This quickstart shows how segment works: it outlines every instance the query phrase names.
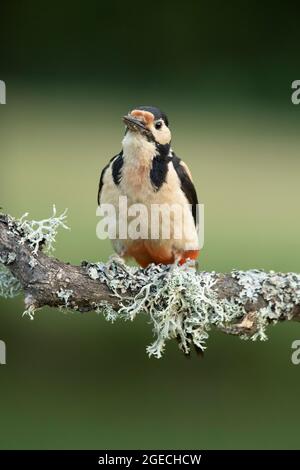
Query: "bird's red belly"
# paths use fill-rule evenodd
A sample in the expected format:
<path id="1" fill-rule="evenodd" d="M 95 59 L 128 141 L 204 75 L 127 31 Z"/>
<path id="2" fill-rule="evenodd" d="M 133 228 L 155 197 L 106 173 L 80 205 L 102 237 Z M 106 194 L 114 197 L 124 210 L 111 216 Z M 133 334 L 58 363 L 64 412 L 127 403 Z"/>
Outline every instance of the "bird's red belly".
<path id="1" fill-rule="evenodd" d="M 147 240 L 140 240 L 131 244 L 128 248 L 126 252 L 126 256 L 132 257 L 136 260 L 138 264 L 145 268 L 151 263 L 158 264 L 173 264 L 177 258 L 180 265 L 184 264 L 188 259 L 195 260 L 199 256 L 200 250 L 184 250 L 175 254 L 169 247 L 162 245 L 157 244 Z"/>

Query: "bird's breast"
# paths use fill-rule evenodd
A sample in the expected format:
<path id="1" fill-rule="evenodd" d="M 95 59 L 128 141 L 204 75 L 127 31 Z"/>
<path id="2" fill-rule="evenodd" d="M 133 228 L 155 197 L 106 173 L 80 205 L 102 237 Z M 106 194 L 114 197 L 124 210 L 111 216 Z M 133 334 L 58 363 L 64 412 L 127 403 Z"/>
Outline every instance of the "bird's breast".
<path id="1" fill-rule="evenodd" d="M 145 195 L 151 191 L 152 191 L 150 177 L 151 161 L 144 161 L 126 162 L 126 157 L 122 173 L 121 190 L 129 197 L 133 199 L 140 199 L 141 195 Z"/>
<path id="2" fill-rule="evenodd" d="M 141 198 L 146 200 L 153 191 L 150 177 L 150 173 L 152 166 L 153 159 L 156 153 L 156 149 L 154 143 L 145 141 L 138 136 L 127 135 L 123 141 L 123 154 L 124 162 L 122 170 L 122 178 L 120 186 L 121 192 L 124 194 L 134 202 L 141 201 Z"/>

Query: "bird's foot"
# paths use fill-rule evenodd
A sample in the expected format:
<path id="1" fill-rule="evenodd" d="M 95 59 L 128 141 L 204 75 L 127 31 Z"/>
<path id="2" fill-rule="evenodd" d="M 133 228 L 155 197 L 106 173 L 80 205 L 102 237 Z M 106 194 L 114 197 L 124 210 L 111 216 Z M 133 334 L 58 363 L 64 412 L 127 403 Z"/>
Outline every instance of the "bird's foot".
<path id="1" fill-rule="evenodd" d="M 113 262 L 119 265 L 124 266 L 125 264 L 125 260 L 123 256 L 125 254 L 121 253 L 119 254 L 115 253 L 109 257 L 109 262 Z"/>

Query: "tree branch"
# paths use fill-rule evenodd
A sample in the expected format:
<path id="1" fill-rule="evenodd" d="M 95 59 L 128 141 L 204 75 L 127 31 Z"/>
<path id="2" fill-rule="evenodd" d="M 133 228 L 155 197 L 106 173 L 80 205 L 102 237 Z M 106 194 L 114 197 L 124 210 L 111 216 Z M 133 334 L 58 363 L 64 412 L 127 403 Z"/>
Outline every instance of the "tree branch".
<path id="1" fill-rule="evenodd" d="M 148 348 L 148 353 L 160 357 L 166 339 L 177 336 L 183 350 L 188 353 L 191 342 L 203 349 L 211 324 L 227 333 L 248 337 L 265 339 L 265 329 L 268 324 L 286 320 L 300 320 L 300 275 L 291 273 L 284 274 L 254 270 L 245 272 L 235 271 L 225 274 L 201 272 L 197 273 L 191 267 L 167 266 L 152 266 L 146 269 L 128 267 L 119 259 L 114 259 L 107 264 L 83 262 L 81 267 L 65 263 L 43 253 L 43 240 L 39 244 L 37 249 L 33 249 L 32 241 L 20 222 L 6 215 L 0 215 L 0 260 L 19 282 L 24 293 L 26 309 L 31 311 L 46 306 L 72 309 L 83 312 L 91 310 L 103 311 L 107 318 L 113 320 L 120 316 L 132 320 L 137 313 L 144 312 L 149 314 L 152 320 L 157 338 L 156 342 Z"/>
<path id="2" fill-rule="evenodd" d="M 80 311 L 87 311 L 95 309 L 95 305 L 102 301 L 109 301 L 113 307 L 118 308 L 118 302 L 116 298 L 111 296 L 110 291 L 106 285 L 90 278 L 85 268 L 81 266 L 76 266 L 62 262 L 45 254 L 40 248 L 35 254 L 28 241 L 24 240 L 24 235 L 15 222 L 10 220 L 8 216 L 0 216 L 0 261 L 10 270 L 14 277 L 18 279 L 21 285 L 25 295 L 25 304 L 26 308 L 33 307 L 36 309 L 44 306 L 57 307 L 65 306 L 65 298 L 57 296 L 59 292 L 72 290 L 72 300 L 70 300 L 68 307 L 75 308 Z"/>

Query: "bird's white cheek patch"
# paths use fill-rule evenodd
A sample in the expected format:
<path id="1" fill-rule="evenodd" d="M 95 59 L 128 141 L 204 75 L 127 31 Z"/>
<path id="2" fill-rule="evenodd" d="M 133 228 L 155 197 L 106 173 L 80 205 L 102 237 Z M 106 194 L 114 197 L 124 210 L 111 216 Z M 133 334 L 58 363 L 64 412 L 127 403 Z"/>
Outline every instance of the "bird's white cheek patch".
<path id="1" fill-rule="evenodd" d="M 163 145 L 170 143 L 171 139 L 171 133 L 168 127 L 164 124 L 162 128 L 159 130 L 155 129 L 155 128 L 154 124 L 150 129 L 157 142 Z"/>

